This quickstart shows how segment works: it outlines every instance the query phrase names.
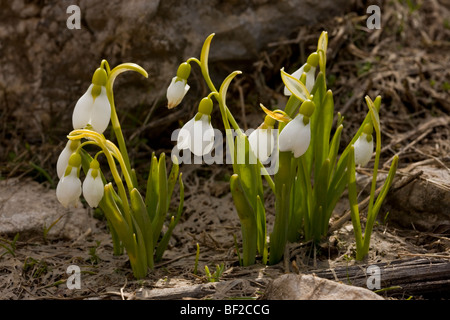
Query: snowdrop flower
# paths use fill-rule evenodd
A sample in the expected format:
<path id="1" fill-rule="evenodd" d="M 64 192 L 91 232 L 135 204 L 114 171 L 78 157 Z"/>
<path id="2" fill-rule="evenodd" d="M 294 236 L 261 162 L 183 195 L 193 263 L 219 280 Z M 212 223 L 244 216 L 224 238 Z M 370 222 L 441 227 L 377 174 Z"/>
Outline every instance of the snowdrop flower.
<path id="1" fill-rule="evenodd" d="M 83 195 L 89 206 L 93 208 L 97 207 L 99 203 L 102 199 L 104 194 L 104 185 L 100 173 L 99 167 L 99 162 L 95 159 L 93 159 L 90 164 L 90 168 L 87 173 L 86 177 L 83 183 Z"/>
<path id="2" fill-rule="evenodd" d="M 82 192 L 81 183 L 79 177 L 79 171 L 81 163 L 81 156 L 77 153 L 73 153 L 69 159 L 68 165 L 63 176 L 58 183 L 56 190 L 56 194 L 57 198 L 62 205 L 67 208 L 72 207 L 76 207 Z"/>
<path id="3" fill-rule="evenodd" d="M 366 124 L 361 135 L 354 144 L 355 165 L 365 166 L 370 160 L 372 156 L 374 145 L 373 147 L 373 142 L 372 131 L 373 129 L 371 124 Z"/>
<path id="4" fill-rule="evenodd" d="M 63 150 L 59 156 L 57 162 L 57 174 L 59 179 L 61 179 L 64 174 L 69 162 L 70 157 L 76 150 L 80 144 L 79 140 L 72 141 L 74 140 L 69 140 L 66 144 L 65 148 Z"/>
<path id="5" fill-rule="evenodd" d="M 180 130 L 177 140 L 177 147 L 181 150 L 188 149 L 197 156 L 202 156 L 208 153 L 212 150 L 214 142 L 214 130 L 211 124 L 211 119 L 210 115 L 212 111 L 213 103 L 209 97 L 201 99 L 196 116 L 186 123 Z"/>
<path id="6" fill-rule="evenodd" d="M 316 68 L 319 62 L 319 56 L 316 51 L 308 57 L 307 62 L 298 69 L 298 70 L 291 74 L 292 77 L 299 79 L 304 83 L 308 91 L 311 92 L 314 86 L 315 82 L 315 74 Z M 285 86 L 284 93 L 286 96 L 290 96 L 291 92 Z"/>
<path id="7" fill-rule="evenodd" d="M 185 62 L 180 65 L 178 69 L 177 74 L 172 80 L 167 90 L 166 96 L 168 101 L 168 108 L 171 109 L 179 105 L 184 97 L 188 91 L 190 87 L 187 83 L 188 78 L 191 70 L 191 65 Z"/>
<path id="8" fill-rule="evenodd" d="M 78 100 L 74 109 L 72 120 L 74 129 L 79 129 L 84 128 L 88 125 L 92 126 L 93 130 L 99 133 L 103 133 L 106 129 L 109 123 L 111 115 L 111 106 L 106 91 L 107 74 L 103 68 L 98 68 L 93 75 L 92 82 L 85 94 Z"/>
<path id="9" fill-rule="evenodd" d="M 299 112 L 296 117 L 287 124 L 281 132 L 279 136 L 279 151 L 284 152 L 291 151 L 294 155 L 295 158 L 297 158 L 304 154 L 307 150 L 309 146 L 311 138 L 310 122 L 309 119 L 314 111 L 315 105 L 311 100 L 305 100 L 302 104 L 300 108 Z"/>
<path id="10" fill-rule="evenodd" d="M 274 125 L 276 120 L 267 115 L 263 123 L 255 130 L 249 135 L 248 139 L 250 146 L 251 150 L 255 153 L 256 157 L 263 163 L 269 158 L 274 148 L 275 142 L 273 135 L 273 131 Z"/>

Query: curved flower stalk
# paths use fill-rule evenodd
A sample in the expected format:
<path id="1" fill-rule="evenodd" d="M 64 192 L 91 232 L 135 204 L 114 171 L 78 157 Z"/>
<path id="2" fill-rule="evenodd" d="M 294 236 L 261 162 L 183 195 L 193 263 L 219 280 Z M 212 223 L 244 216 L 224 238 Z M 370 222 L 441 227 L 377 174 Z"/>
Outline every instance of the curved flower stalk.
<path id="1" fill-rule="evenodd" d="M 59 201 L 66 207 L 77 203 L 82 193 L 88 205 L 94 208 L 98 206 L 105 213 L 113 241 L 115 254 L 122 254 L 125 247 L 135 278 L 144 278 L 150 269 L 154 269 L 154 261 L 160 260 L 168 244 L 171 235 L 182 214 L 184 197 L 183 184 L 178 165 L 174 163 L 168 176 L 167 174 L 165 157 L 162 153 L 158 159 L 154 154 L 151 161 L 149 176 L 144 200 L 137 188 L 136 174 L 130 163 L 123 135 L 116 111 L 113 96 L 113 86 L 115 78 L 124 71 L 133 70 L 147 77 L 147 72 L 138 65 L 130 63 L 122 64 L 111 70 L 105 59 L 94 73 L 92 84 L 87 92 L 79 99 L 74 110 L 73 121 L 75 129 L 68 136 L 69 141 L 58 158 L 57 171 L 61 177 L 56 192 Z M 180 205 L 176 213 L 170 216 L 170 222 L 164 227 L 167 215 L 171 211 L 169 205 L 177 181 L 180 187 Z M 104 156 L 113 181 L 108 181 L 102 173 L 100 166 L 99 156 Z M 110 120 L 118 146 L 108 139 L 102 134 Z M 95 145 L 99 150 L 93 157 L 83 148 L 88 145 Z M 82 184 L 80 178 L 81 167 L 86 175 Z M 165 230 L 161 239 L 162 230 Z"/>

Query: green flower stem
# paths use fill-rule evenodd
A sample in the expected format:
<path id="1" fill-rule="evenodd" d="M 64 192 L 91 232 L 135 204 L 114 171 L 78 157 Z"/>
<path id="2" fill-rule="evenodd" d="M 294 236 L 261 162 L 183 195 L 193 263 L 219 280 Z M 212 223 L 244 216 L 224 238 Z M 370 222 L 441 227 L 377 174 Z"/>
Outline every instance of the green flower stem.
<path id="1" fill-rule="evenodd" d="M 125 63 L 115 67 L 108 74 L 108 80 L 106 86 L 107 94 L 111 107 L 111 119 L 112 127 L 118 143 L 120 152 L 122 155 L 126 169 L 130 174 L 132 171 L 130 162 L 125 142 L 121 127 L 116 110 L 114 100 L 113 89 L 113 85 L 115 80 L 118 75 L 126 71 L 135 71 L 141 74 L 147 78 L 148 74 L 144 69 L 136 64 L 130 63 Z M 133 182 L 135 187 L 137 187 L 137 182 L 134 177 Z M 109 66 L 106 61 L 107 70 L 108 72 Z"/>

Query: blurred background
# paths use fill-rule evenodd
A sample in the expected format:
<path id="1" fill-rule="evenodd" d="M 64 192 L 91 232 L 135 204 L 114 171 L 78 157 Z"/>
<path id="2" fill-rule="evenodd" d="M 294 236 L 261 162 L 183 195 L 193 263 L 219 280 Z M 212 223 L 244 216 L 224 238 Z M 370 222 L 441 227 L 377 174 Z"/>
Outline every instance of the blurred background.
<path id="1" fill-rule="evenodd" d="M 134 167 L 147 166 L 151 152 L 170 152 L 174 145 L 170 133 L 194 116 L 199 100 L 209 93 L 195 64 L 189 82 L 191 89 L 179 107 L 169 111 L 166 107 L 166 90 L 180 63 L 191 57 L 198 57 L 204 40 L 210 33 L 215 33 L 211 47 L 210 60 L 213 79 L 218 86 L 226 75 L 235 70 L 244 71 L 230 86 L 228 104 L 244 129 L 258 126 L 263 118 L 259 103 L 272 107 L 284 107 L 286 99 L 283 95 L 279 69 L 283 67 L 291 73 L 304 63 L 309 53 L 316 50 L 317 40 L 323 29 L 329 33 L 327 82 L 335 97 L 335 110 L 345 115 L 344 146 L 356 130 L 367 111 L 363 97 L 382 95 L 383 157 L 388 159 L 401 150 L 401 166 L 431 158 L 448 161 L 449 147 L 450 76 L 450 8 L 448 0 L 394 0 L 390 1 L 334 0 L 311 1 L 307 0 L 213 0 L 177 1 L 173 0 L 91 1 L 12 0 L 0 2 L 0 179 L 26 177 L 55 186 L 57 182 L 55 166 L 57 158 L 66 142 L 66 136 L 71 130 L 72 111 L 77 100 L 88 88 L 93 73 L 104 58 L 112 67 L 124 62 L 135 62 L 148 71 L 149 79 L 130 72 L 120 76 L 115 84 L 116 105 Z M 367 6 L 377 4 L 381 12 L 381 29 L 367 28 Z M 67 22 L 72 13 L 66 10 L 71 4 L 80 7 L 80 29 L 68 29 Z M 220 118 L 216 116 L 214 126 L 220 128 Z M 413 141 L 415 147 L 405 149 Z"/>

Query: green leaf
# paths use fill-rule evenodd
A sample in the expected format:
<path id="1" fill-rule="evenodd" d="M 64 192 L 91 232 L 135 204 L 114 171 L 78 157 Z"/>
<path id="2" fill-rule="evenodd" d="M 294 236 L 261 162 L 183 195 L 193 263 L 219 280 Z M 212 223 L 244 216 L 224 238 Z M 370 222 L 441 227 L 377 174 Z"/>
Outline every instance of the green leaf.
<path id="1" fill-rule="evenodd" d="M 255 216 L 255 210 L 251 205 L 249 200 L 245 194 L 241 184 L 239 176 L 234 173 L 230 179 L 230 187 L 236 210 L 240 219 L 243 245 L 243 265 L 246 266 L 253 264 L 254 265 L 257 247 L 257 234 Z"/>
<path id="2" fill-rule="evenodd" d="M 158 198 L 159 190 L 159 174 L 158 161 L 156 157 L 153 152 L 150 166 L 148 179 L 147 180 L 146 194 L 145 198 L 145 202 L 149 216 L 153 222 L 156 216 L 158 205 L 159 196 Z"/>
<path id="3" fill-rule="evenodd" d="M 381 191 L 374 205 L 372 214 L 376 217 L 378 214 L 380 208 L 393 182 L 393 180 L 395 176 L 398 164 L 399 159 L 398 155 L 395 155 L 391 164 L 391 166 L 388 175 Z"/>
<path id="4" fill-rule="evenodd" d="M 168 229 L 159 243 L 156 249 L 155 255 L 155 259 L 156 261 L 160 261 L 166 249 L 170 239 L 173 231 L 175 227 L 178 223 L 181 217 L 183 211 L 184 201 L 184 185 L 182 179 L 182 174 L 179 175 L 180 195 L 180 200 L 178 209 L 176 217 L 172 216 Z"/>
<path id="5" fill-rule="evenodd" d="M 142 232 L 143 242 L 140 246 L 145 246 L 146 249 L 147 263 L 150 268 L 153 269 L 153 253 L 154 249 L 152 227 L 150 219 L 148 215 L 145 203 L 141 195 L 135 187 L 130 193 L 130 199 L 133 216 L 141 232 Z"/>
<path id="6" fill-rule="evenodd" d="M 351 218 L 353 226 L 355 237 L 357 252 L 357 256 L 361 253 L 363 241 L 362 232 L 360 222 L 360 217 L 357 198 L 357 191 L 355 173 L 354 146 L 351 146 L 348 159 L 348 191 L 350 206 L 351 214 Z"/>

